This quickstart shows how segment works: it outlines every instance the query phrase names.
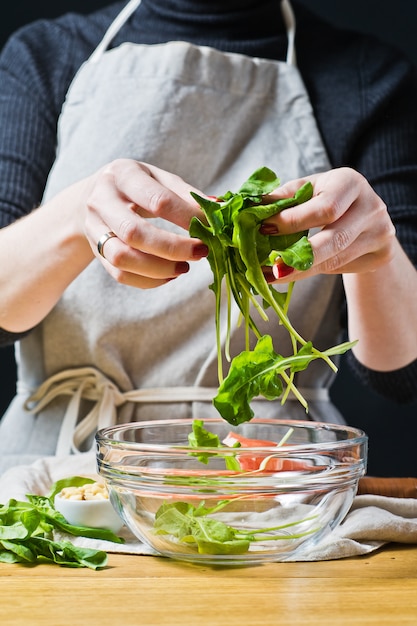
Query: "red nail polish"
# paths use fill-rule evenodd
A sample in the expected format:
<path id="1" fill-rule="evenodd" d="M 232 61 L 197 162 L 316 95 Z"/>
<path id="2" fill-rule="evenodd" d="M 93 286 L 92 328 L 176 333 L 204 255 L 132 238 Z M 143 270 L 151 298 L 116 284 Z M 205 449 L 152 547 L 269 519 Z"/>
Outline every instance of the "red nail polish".
<path id="1" fill-rule="evenodd" d="M 278 261 L 273 267 L 273 271 L 274 275 L 277 279 L 279 278 L 283 278 L 289 275 L 294 272 L 294 268 L 285 264 L 284 262 L 280 261 Z"/>
<path id="2" fill-rule="evenodd" d="M 259 232 L 264 235 L 275 235 L 279 233 L 278 229 L 276 225 L 271 223 L 262 223 L 260 227 Z"/>
<path id="3" fill-rule="evenodd" d="M 197 244 L 193 249 L 193 257 L 197 259 L 205 257 L 207 257 L 209 250 L 208 246 L 204 244 Z"/>
<path id="4" fill-rule="evenodd" d="M 264 277 L 267 283 L 273 283 L 276 279 L 275 275 L 274 277 L 273 268 L 270 266 L 263 266 L 262 269 Z"/>
<path id="5" fill-rule="evenodd" d="M 177 262 L 175 266 L 175 271 L 176 275 L 178 275 L 186 273 L 189 271 L 189 264 L 186 262 Z"/>

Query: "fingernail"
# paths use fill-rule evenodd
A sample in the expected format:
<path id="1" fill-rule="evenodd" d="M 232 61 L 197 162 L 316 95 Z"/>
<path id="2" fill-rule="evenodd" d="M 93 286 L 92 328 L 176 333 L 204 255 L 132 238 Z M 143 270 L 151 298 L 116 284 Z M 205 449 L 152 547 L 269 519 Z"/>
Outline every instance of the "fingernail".
<path id="1" fill-rule="evenodd" d="M 262 223 L 260 227 L 259 232 L 264 235 L 274 235 L 279 233 L 278 229 L 276 225 L 271 223 Z"/>
<path id="2" fill-rule="evenodd" d="M 289 275 L 294 272 L 294 268 L 285 264 L 284 262 L 280 261 L 274 265 L 272 269 L 273 269 L 273 273 L 276 279 L 283 278 Z"/>
<path id="3" fill-rule="evenodd" d="M 271 283 L 275 281 L 276 279 L 274 275 L 272 267 L 268 266 L 265 266 L 261 268 L 265 279 L 267 283 Z"/>
<path id="4" fill-rule="evenodd" d="M 207 257 L 209 250 L 208 246 L 204 244 L 197 244 L 193 249 L 193 257 L 196 258 L 200 258 Z"/>
<path id="5" fill-rule="evenodd" d="M 189 264 L 186 262 L 177 262 L 175 266 L 175 274 L 178 275 L 186 273 L 189 271 Z"/>

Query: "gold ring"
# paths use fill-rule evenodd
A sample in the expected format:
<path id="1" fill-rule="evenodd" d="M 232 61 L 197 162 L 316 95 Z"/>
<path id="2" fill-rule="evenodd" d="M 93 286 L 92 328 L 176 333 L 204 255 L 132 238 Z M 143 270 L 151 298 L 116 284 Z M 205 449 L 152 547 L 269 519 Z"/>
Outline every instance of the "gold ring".
<path id="1" fill-rule="evenodd" d="M 118 236 L 112 231 L 110 231 L 106 233 L 98 240 L 97 247 L 98 252 L 104 259 L 105 257 L 103 251 L 104 244 L 108 241 L 108 239 Z"/>

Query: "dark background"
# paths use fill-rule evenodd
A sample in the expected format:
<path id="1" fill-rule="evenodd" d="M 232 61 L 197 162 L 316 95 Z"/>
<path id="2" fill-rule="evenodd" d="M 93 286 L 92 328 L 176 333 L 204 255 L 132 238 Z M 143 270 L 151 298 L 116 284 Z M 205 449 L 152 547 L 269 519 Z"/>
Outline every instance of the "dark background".
<path id="1" fill-rule="evenodd" d="M 364 429 L 369 437 L 369 455 L 368 474 L 384 476 L 417 476 L 417 404 L 400 406 L 381 398 L 372 392 L 363 388 L 352 378 L 342 363 L 337 379 L 331 390 L 331 395 L 349 423 Z M 417 64 L 417 4 L 406 0 L 353 0 L 343 3 L 332 0 L 298 0 L 337 25 L 375 35 L 401 49 L 413 62 Z M 8 5 L 7 18 L 3 15 L 0 25 L 0 47 L 2 47 L 9 34 L 22 25 L 41 17 L 54 17 L 69 11 L 88 13 L 112 2 L 102 0 L 36 0 L 15 0 Z M 15 364 L 13 348 L 1 348 L 0 353 L 0 416 L 4 411 L 15 392 Z"/>

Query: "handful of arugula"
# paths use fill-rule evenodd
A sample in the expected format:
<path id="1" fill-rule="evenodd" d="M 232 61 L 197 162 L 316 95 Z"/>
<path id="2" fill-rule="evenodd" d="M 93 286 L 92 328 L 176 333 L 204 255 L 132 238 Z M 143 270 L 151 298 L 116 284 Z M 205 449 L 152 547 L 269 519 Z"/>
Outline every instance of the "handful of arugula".
<path id="1" fill-rule="evenodd" d="M 251 420 L 254 414 L 250 406 L 251 399 L 259 395 L 271 400 L 281 397 L 283 404 L 291 390 L 308 411 L 307 403 L 293 382 L 295 373 L 307 368 L 310 362 L 319 358 L 324 359 L 333 370 L 338 370 L 329 357 L 346 352 L 356 342 L 346 342 L 325 351 L 319 351 L 296 331 L 289 320 L 288 311 L 294 283 L 290 283 L 286 293 L 279 292 L 265 280 L 262 266 L 273 265 L 280 257 L 285 264 L 305 272 L 313 263 L 313 252 L 305 231 L 288 235 L 264 235 L 258 230 L 262 222 L 273 215 L 309 200 L 314 190 L 308 181 L 292 197 L 265 203 L 265 197 L 280 185 L 280 180 L 273 171 L 264 166 L 254 172 L 236 193 L 228 192 L 215 200 L 204 198 L 193 192 L 191 194 L 201 207 L 207 219 L 207 225 L 195 217 L 191 222 L 189 231 L 191 236 L 201 239 L 209 248 L 208 260 L 213 273 L 214 280 L 210 287 L 215 295 L 216 303 L 215 310 L 219 389 L 213 403 L 220 414 L 227 422 L 236 425 Z M 256 310 L 263 320 L 269 320 L 266 311 L 270 307 L 290 335 L 293 352 L 290 356 L 284 357 L 274 351 L 272 337 L 261 334 L 250 311 Z M 246 349 L 231 360 L 230 354 L 231 316 L 232 298 L 236 302 L 244 322 Z M 223 348 L 221 343 L 220 314 L 223 281 L 226 286 L 228 310 L 225 356 L 231 363 L 228 374 L 224 378 L 222 364 Z M 249 341 L 252 332 L 258 340 L 254 350 L 250 350 Z"/>

